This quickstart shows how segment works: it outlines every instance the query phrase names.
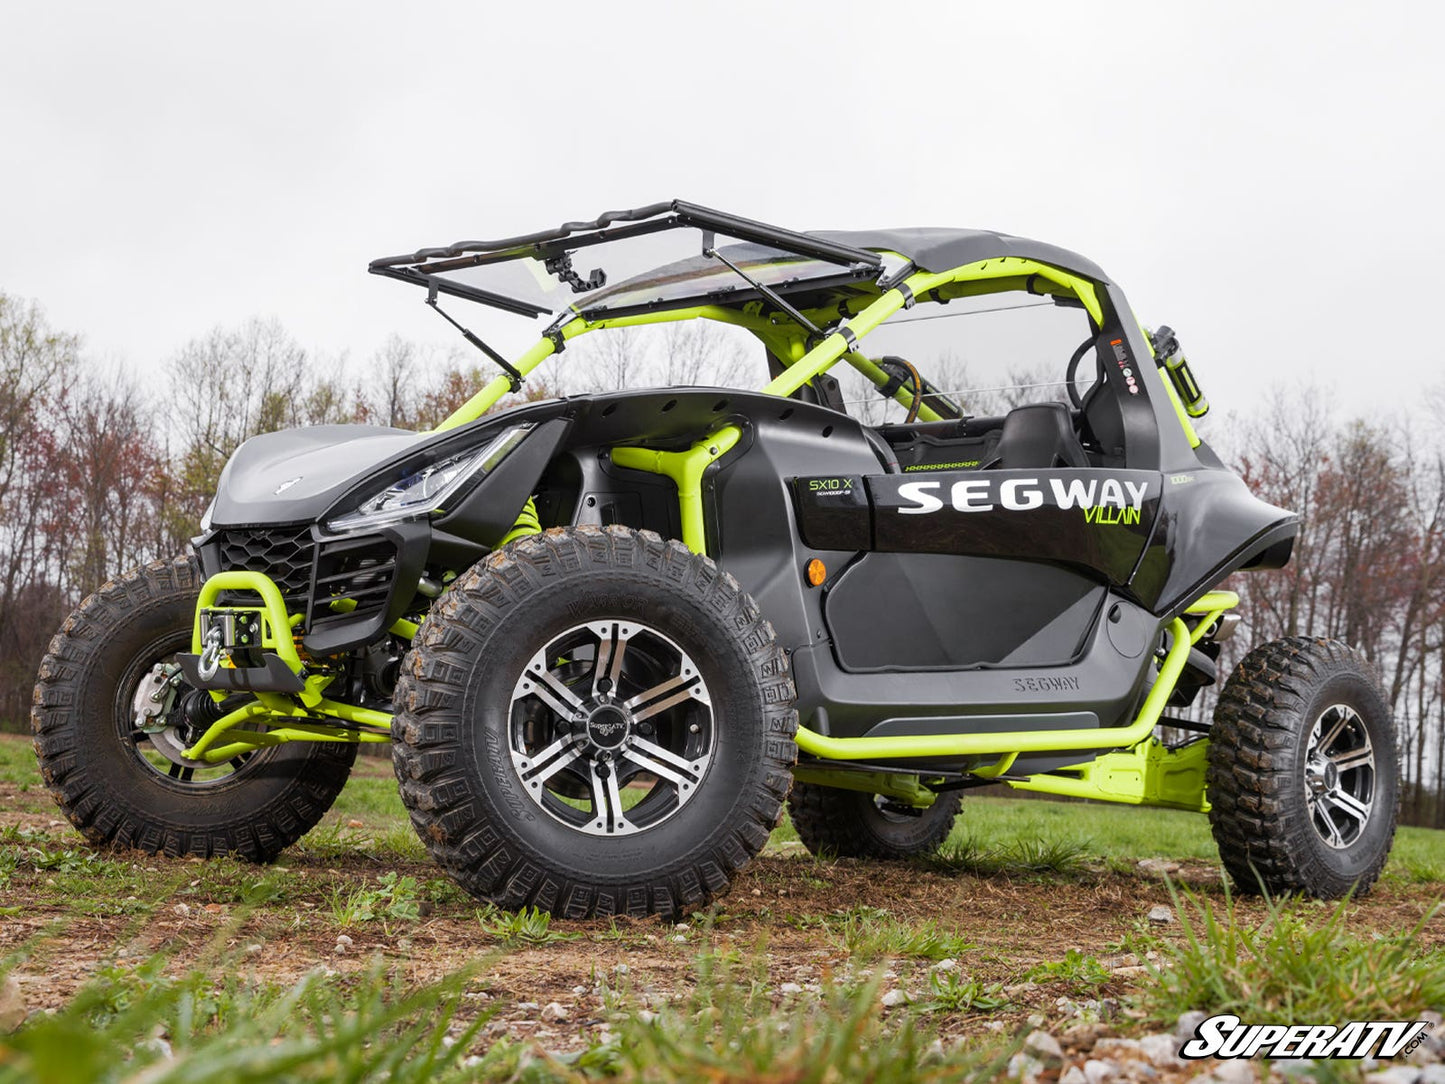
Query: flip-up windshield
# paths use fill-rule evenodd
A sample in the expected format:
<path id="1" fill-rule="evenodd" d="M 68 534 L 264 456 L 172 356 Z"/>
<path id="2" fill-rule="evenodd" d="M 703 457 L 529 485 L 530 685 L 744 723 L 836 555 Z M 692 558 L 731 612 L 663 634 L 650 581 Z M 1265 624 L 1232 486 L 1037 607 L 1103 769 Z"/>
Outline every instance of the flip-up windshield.
<path id="1" fill-rule="evenodd" d="M 525 315 L 537 316 L 574 311 L 593 318 L 688 304 L 739 303 L 759 293 L 748 279 L 781 293 L 872 280 L 891 269 L 877 253 L 675 201 L 607 215 L 588 223 L 570 223 L 553 231 L 490 242 L 465 242 L 372 262 L 371 271 Z M 713 249 L 743 272 L 742 276 L 717 257 L 703 254 Z"/>

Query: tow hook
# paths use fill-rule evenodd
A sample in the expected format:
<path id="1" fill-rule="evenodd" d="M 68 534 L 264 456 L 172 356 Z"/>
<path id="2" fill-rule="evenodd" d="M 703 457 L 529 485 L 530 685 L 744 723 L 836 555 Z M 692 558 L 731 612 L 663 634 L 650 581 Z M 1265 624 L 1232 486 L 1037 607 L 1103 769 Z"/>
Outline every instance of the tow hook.
<path id="1" fill-rule="evenodd" d="M 202 680 L 209 681 L 218 672 L 222 647 L 222 632 L 219 627 L 214 626 L 207 632 L 198 663 L 198 673 Z"/>

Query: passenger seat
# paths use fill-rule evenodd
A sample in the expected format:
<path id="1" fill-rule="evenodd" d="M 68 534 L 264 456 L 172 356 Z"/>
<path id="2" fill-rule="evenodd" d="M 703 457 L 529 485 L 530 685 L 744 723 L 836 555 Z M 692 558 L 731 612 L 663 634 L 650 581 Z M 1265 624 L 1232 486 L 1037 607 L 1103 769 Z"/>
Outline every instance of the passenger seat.
<path id="1" fill-rule="evenodd" d="M 1005 418 L 995 457 L 985 466 L 1000 469 L 1049 469 L 1057 467 L 1087 468 L 1091 465 L 1075 431 L 1069 408 L 1063 403 L 1051 402 L 1025 405 L 1014 409 Z"/>

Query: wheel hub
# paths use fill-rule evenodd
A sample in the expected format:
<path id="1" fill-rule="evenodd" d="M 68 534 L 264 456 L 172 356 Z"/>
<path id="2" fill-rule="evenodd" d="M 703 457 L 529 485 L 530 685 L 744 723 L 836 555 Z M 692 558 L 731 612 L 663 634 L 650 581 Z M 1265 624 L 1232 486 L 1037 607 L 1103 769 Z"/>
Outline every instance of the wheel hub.
<path id="1" fill-rule="evenodd" d="M 611 752 L 626 744 L 629 735 L 631 719 L 628 713 L 623 709 L 611 704 L 601 704 L 593 709 L 586 722 L 586 735 L 592 745 L 594 753 L 604 751 Z"/>

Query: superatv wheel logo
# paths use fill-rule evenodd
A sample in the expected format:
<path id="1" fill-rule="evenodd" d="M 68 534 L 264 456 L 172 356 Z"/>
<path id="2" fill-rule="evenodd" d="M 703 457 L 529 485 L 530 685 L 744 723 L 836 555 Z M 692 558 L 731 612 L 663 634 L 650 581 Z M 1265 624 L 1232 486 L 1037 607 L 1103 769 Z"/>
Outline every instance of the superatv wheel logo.
<path id="1" fill-rule="evenodd" d="M 1274 1059 L 1358 1059 L 1368 1056 L 1384 1059 L 1408 1054 L 1423 1041 L 1432 1025 L 1426 1021 L 1355 1021 L 1340 1025 L 1244 1025 L 1238 1016 L 1221 1014 L 1207 1018 L 1196 1029 L 1194 1038 L 1184 1043 L 1179 1055 L 1186 1059 L 1214 1058 L 1231 1059 L 1260 1057 Z"/>
<path id="2" fill-rule="evenodd" d="M 1079 508 L 1084 511 L 1086 522 L 1138 524 L 1147 489 L 1147 484 L 1107 477 L 1102 479 L 1048 479 L 1047 489 L 1036 478 L 972 479 L 953 483 L 949 491 L 949 503 L 957 512 L 986 512 L 998 507 L 1012 511 L 1028 511 L 1048 504 L 1063 509 Z M 900 514 L 911 515 L 928 514 L 944 509 L 945 501 L 935 493 L 941 492 L 944 483 L 933 481 L 907 482 L 898 487 L 899 497 L 914 504 L 898 509 Z"/>

